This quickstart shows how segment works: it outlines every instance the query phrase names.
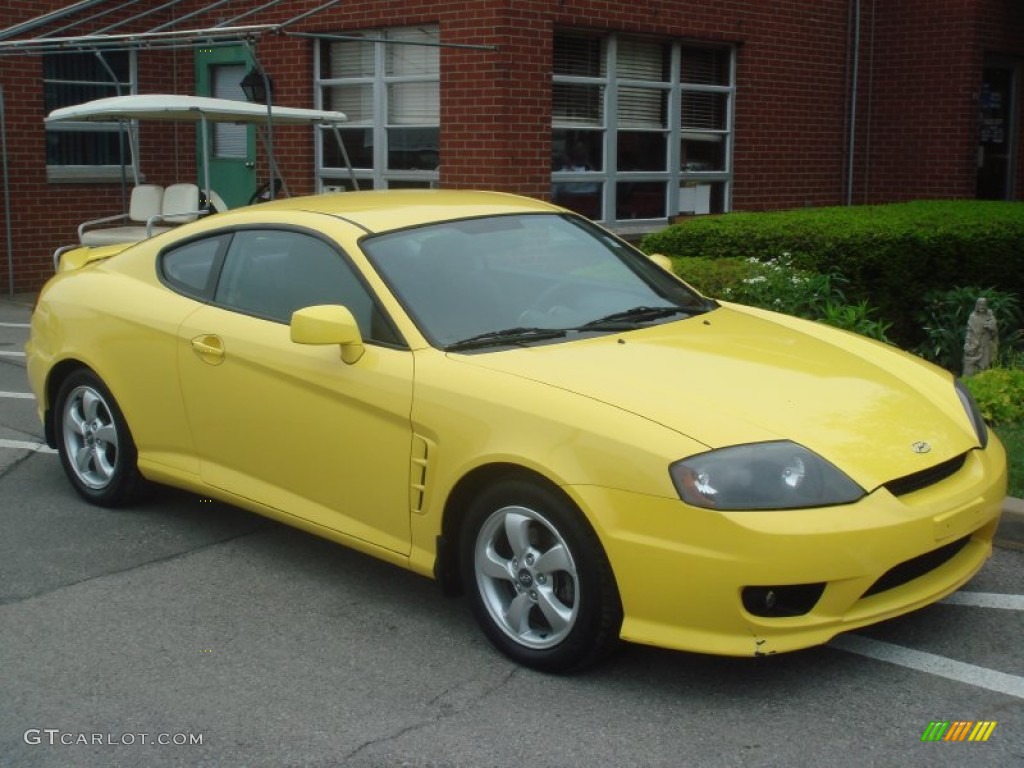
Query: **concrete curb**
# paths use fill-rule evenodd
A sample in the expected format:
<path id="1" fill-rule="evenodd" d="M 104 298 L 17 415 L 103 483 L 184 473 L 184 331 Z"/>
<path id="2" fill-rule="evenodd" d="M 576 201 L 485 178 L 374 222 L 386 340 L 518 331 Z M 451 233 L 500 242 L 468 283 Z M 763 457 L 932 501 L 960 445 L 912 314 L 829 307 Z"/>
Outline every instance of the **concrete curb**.
<path id="1" fill-rule="evenodd" d="M 995 546 L 1006 549 L 1012 549 L 1024 552 L 1024 500 L 1008 496 L 1003 502 L 1003 514 L 994 541 Z"/>

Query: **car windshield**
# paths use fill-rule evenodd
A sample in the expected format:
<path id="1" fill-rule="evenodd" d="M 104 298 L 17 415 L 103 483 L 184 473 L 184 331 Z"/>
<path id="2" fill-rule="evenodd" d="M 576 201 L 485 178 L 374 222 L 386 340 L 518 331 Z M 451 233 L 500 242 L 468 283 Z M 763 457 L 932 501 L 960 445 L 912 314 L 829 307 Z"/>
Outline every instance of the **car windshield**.
<path id="1" fill-rule="evenodd" d="M 699 314 L 714 306 L 631 247 L 581 218 L 557 214 L 517 214 L 458 220 L 367 237 L 362 243 L 364 252 L 432 344 L 450 350 L 480 349 L 573 338 L 579 335 L 627 330 Z"/>

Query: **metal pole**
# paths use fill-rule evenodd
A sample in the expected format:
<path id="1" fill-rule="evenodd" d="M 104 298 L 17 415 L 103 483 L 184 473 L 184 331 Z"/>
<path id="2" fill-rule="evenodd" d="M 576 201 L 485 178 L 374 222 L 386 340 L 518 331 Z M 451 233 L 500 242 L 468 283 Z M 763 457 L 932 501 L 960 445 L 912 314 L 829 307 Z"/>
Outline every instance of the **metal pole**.
<path id="1" fill-rule="evenodd" d="M 341 152 L 346 167 L 349 172 L 350 178 L 352 182 L 354 191 L 360 191 L 359 183 L 340 132 L 338 125 L 332 122 L 331 127 L 337 143 Z"/>
<path id="2" fill-rule="evenodd" d="M 12 219 L 10 203 L 10 189 L 8 171 L 5 106 L 3 90 L 4 85 L 0 84 L 0 151 L 3 161 L 3 181 L 5 216 L 5 222 L 9 287 L 9 295 L 13 297 L 14 293 L 13 242 L 12 231 Z"/>
<path id="3" fill-rule="evenodd" d="M 850 118 L 848 148 L 848 172 L 846 196 L 846 205 L 850 207 L 853 203 L 853 189 L 855 166 L 858 84 L 860 59 L 859 45 L 860 47 L 861 7 L 860 0 L 856 0 L 854 4 L 854 33 L 851 90 L 850 99 Z"/>
<path id="4" fill-rule="evenodd" d="M 211 193 L 212 185 L 210 178 L 209 161 L 209 157 L 211 149 L 211 145 L 209 141 L 208 121 L 205 114 L 201 114 L 201 124 L 200 122 L 202 149 L 203 177 L 204 182 L 206 199 L 208 203 L 212 203 L 212 197 Z"/>
<path id="5" fill-rule="evenodd" d="M 277 168 L 274 141 L 272 109 L 273 95 L 269 77 L 257 61 L 256 66 L 262 78 L 266 95 L 267 117 L 267 137 L 269 165 L 271 172 L 269 191 L 270 201 L 274 200 L 276 196 L 276 178 L 281 178 L 283 183 L 283 177 Z M 253 54 L 254 62 L 256 56 Z"/>

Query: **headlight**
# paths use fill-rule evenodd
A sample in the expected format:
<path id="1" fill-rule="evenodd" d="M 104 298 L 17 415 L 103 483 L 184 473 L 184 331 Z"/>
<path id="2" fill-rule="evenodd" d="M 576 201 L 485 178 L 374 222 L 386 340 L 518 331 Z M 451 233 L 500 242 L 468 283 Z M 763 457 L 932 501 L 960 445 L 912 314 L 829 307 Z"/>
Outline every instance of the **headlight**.
<path id="1" fill-rule="evenodd" d="M 781 441 L 735 446 L 712 451 L 675 462 L 670 467 L 670 474 L 681 499 L 690 505 L 721 510 L 753 510 L 794 509 L 851 503 L 864 496 L 864 491 L 839 469 L 816 454 L 792 442 Z"/>
<path id="2" fill-rule="evenodd" d="M 955 385 L 958 396 L 971 422 L 979 442 L 981 448 L 983 449 L 987 446 L 988 440 L 988 429 L 983 417 L 972 395 L 968 389 L 960 380 L 956 380 Z"/>

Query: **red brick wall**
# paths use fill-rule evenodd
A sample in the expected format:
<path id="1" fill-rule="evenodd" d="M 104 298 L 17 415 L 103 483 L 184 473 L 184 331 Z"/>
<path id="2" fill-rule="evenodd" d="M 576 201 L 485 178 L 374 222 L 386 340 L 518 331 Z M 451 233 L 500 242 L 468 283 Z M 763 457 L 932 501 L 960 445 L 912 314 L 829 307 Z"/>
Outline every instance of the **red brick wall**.
<path id="1" fill-rule="evenodd" d="M 981 52 L 975 42 L 973 3 L 962 0 L 905 0 L 899 3 L 868 3 L 862 22 L 862 70 L 859 131 L 854 202 L 944 197 L 973 197 L 976 177 L 977 97 L 981 73 Z"/>
<path id="2" fill-rule="evenodd" d="M 752 0 L 628 2 L 611 0 L 348 0 L 296 26 L 297 30 L 335 32 L 419 24 L 439 24 L 442 42 L 497 46 L 494 50 L 441 49 L 441 184 L 450 187 L 496 188 L 541 197 L 550 193 L 550 91 L 553 29 L 575 28 L 648 34 L 664 38 L 735 43 L 737 51 L 733 208 L 750 210 L 837 204 L 846 201 L 851 77 L 850 0 Z M 1024 4 L 1002 0 L 861 0 L 861 36 L 853 194 L 855 203 L 927 197 L 970 197 L 974 194 L 977 105 L 981 66 L 986 51 L 1024 56 Z M 52 249 L 73 240 L 77 222 L 122 209 L 118 184 L 55 184 L 46 182 L 41 77 L 39 59 L 0 56 L 0 80 L 5 96 L 18 289 L 36 288 L 49 273 Z M 267 34 L 258 39 L 257 54 L 274 80 L 276 102 L 290 106 L 313 106 L 312 40 Z M 142 168 L 148 179 L 163 184 L 194 177 L 195 131 L 190 127 L 145 125 L 142 134 Z M 195 78 L 192 51 L 139 53 L 140 92 L 193 93 Z M 276 129 L 277 155 L 294 194 L 311 192 L 315 187 L 313 143 L 308 128 Z M 67 4 L 65 0 L 17 0 L 0 9 L 0 28 Z M 319 4 L 318 0 L 290 0 L 262 16 L 240 22 L 281 21 Z M 239 0 L 216 11 L 218 21 L 253 7 L 251 0 Z M 6 233 L 0 229 L 0 284 L 6 290 Z M 156 17 L 149 17 L 139 28 L 151 28 Z M 1024 164 L 1017 193 L 1024 193 Z"/>

